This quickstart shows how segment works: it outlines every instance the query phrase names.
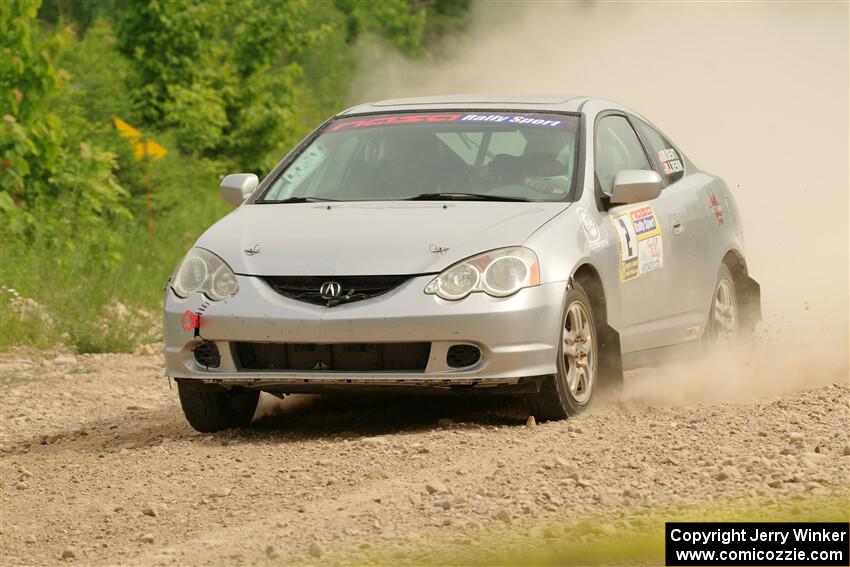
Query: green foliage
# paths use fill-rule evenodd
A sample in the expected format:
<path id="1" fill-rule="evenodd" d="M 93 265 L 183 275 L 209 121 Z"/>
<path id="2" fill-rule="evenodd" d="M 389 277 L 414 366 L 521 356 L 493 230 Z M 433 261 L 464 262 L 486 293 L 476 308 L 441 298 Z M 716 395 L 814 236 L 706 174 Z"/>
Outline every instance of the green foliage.
<path id="1" fill-rule="evenodd" d="M 227 116 L 222 99 L 216 90 L 208 86 L 196 84 L 189 87 L 178 85 L 170 85 L 167 90 L 169 98 L 165 101 L 162 108 L 166 115 L 165 126 L 175 129 L 178 146 L 185 151 L 200 152 L 214 148 L 221 143 L 223 130 L 228 124 Z"/>
<path id="2" fill-rule="evenodd" d="M 267 0 L 242 3 L 243 10 L 235 11 L 231 3 L 200 0 L 181 0 L 177 3 L 140 0 L 133 0 L 118 29 L 120 49 L 138 68 L 134 98 L 139 113 L 150 127 L 174 129 L 180 151 L 227 160 L 240 170 L 260 172 L 269 168 L 279 156 L 283 145 L 292 142 L 295 133 L 290 125 L 293 116 L 295 84 L 303 75 L 301 66 L 292 59 L 331 30 L 322 24 L 310 29 L 302 25 L 307 3 L 303 0 Z"/>
<path id="3" fill-rule="evenodd" d="M 127 193 L 113 174 L 116 163 L 115 154 L 85 142 L 75 143 L 69 135 L 62 120 L 50 107 L 64 88 L 68 74 L 54 67 L 62 48 L 73 40 L 73 33 L 69 30 L 39 38 L 33 22 L 38 4 L 25 0 L 11 0 L 0 4 L 2 27 L 0 38 L 3 65 L 0 69 L 0 89 L 5 95 L 0 142 L 0 165 L 4 173 L 0 180 L 0 215 L 5 226 L 4 237 L 33 238 L 36 233 L 46 234 L 54 246 L 73 250 L 98 228 L 119 217 L 128 217 L 129 212 L 122 203 Z M 80 235 L 74 239 L 60 239 L 55 229 L 60 225 L 73 225 Z M 54 217 L 56 221 L 45 227 L 36 212 Z M 113 248 L 107 253 L 118 254 Z"/>
<path id="4" fill-rule="evenodd" d="M 120 20 L 117 30 L 120 50 L 133 62 L 138 74 L 138 81 L 134 86 L 134 98 L 141 115 L 151 123 L 156 123 L 164 117 L 165 111 L 163 107 L 170 98 L 168 86 L 180 86 L 188 88 L 205 83 L 208 79 L 206 73 L 214 67 L 214 43 L 207 40 L 216 36 L 220 24 L 222 3 L 203 0 L 130 0 L 124 17 Z"/>
<path id="5" fill-rule="evenodd" d="M 427 45 L 438 43 L 443 36 L 461 31 L 468 22 L 468 16 L 471 5 L 471 0 L 431 0 L 428 6 L 429 10 L 427 23 L 422 42 Z"/>
<path id="6" fill-rule="evenodd" d="M 63 22 L 73 21 L 78 33 L 82 35 L 86 34 L 90 26 L 96 22 L 98 18 L 113 18 L 124 6 L 123 0 L 43 0 L 37 14 L 39 18 L 52 24 Z"/>
<path id="7" fill-rule="evenodd" d="M 57 102 L 66 121 L 75 120 L 75 124 L 69 124 L 68 129 L 73 132 L 83 132 L 84 136 L 101 141 L 107 132 L 115 132 L 111 118 L 116 115 L 133 124 L 139 123 L 141 118 L 135 111 L 129 85 L 138 83 L 137 69 L 117 48 L 118 41 L 108 20 L 100 20 L 89 27 L 87 33 L 60 53 L 57 65 L 68 73 L 67 88 L 62 92 L 63 99 Z"/>
<path id="8" fill-rule="evenodd" d="M 378 2 L 366 0 L 336 0 L 337 6 L 344 12 L 350 14 L 351 22 L 349 29 L 354 38 L 363 32 L 376 34 L 387 39 L 391 44 L 404 53 L 411 54 L 420 54 L 423 49 L 421 42 L 425 29 L 427 18 L 427 12 L 420 4 L 404 0 L 385 0 Z"/>
<path id="9" fill-rule="evenodd" d="M 215 191 L 218 180 L 229 171 L 253 171 L 263 176 L 304 135 L 346 103 L 348 89 L 357 71 L 355 43 L 366 34 L 376 35 L 409 56 L 425 55 L 445 31 L 463 21 L 467 2 L 438 0 L 243 0 L 237 6 L 230 0 L 43 0 L 0 0 L 0 350 L 16 343 L 45 346 L 61 342 L 79 351 L 132 350 L 141 342 L 156 339 L 163 285 L 174 266 L 203 230 L 229 210 Z M 169 150 L 162 160 L 136 160 L 132 145 L 117 132 L 111 120 L 117 115 Z"/>

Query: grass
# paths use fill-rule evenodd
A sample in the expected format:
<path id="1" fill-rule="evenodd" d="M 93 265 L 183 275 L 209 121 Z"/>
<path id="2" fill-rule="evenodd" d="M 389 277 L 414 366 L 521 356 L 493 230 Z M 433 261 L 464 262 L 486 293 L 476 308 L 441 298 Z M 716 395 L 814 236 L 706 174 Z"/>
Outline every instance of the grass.
<path id="1" fill-rule="evenodd" d="M 61 344 L 78 353 L 97 352 L 133 352 L 140 344 L 157 340 L 160 332 L 161 303 L 164 284 L 177 263 L 204 230 L 230 209 L 219 197 L 217 189 L 218 172 L 215 164 L 175 157 L 152 165 L 149 182 L 154 199 L 151 212 L 139 205 L 132 221 L 120 220 L 96 234 L 51 234 L 51 240 L 23 242 L 4 238 L 0 244 L 0 352 L 18 345 L 49 349 Z M 148 217 L 156 219 L 151 230 Z"/>
<path id="2" fill-rule="evenodd" d="M 677 506 L 671 505 L 629 510 L 616 515 L 599 515 L 578 519 L 571 517 L 541 521 L 534 518 L 506 523 L 495 520 L 475 529 L 450 527 L 425 529 L 416 540 L 425 544 L 407 543 L 402 551 L 391 549 L 386 541 L 377 540 L 369 541 L 368 555 L 356 557 L 373 565 L 467 566 L 472 567 L 521 565 L 547 567 L 575 565 L 664 565 L 664 526 L 667 521 L 772 521 L 779 522 L 820 521 L 847 522 L 850 518 L 847 487 L 840 490 L 823 491 L 819 494 L 801 493 L 775 498 L 753 498 L 744 499 L 720 498 L 707 502 Z M 348 550 L 340 546 L 321 559 L 323 564 L 352 564 Z"/>

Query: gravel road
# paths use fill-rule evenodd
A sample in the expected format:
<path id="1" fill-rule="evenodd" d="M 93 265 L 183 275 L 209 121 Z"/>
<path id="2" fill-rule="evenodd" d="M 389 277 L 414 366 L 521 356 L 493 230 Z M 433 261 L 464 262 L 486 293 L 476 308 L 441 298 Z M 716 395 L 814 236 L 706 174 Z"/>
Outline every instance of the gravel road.
<path id="1" fill-rule="evenodd" d="M 532 424 L 522 406 L 505 399 L 486 397 L 292 397 L 283 402 L 263 397 L 253 428 L 216 435 L 196 434 L 186 423 L 156 355 L 79 355 L 17 351 L 1 354 L 2 384 L 0 447 L 0 561 L 1 565 L 236 564 L 367 562 L 377 553 L 404 552 L 404 561 L 416 563 L 428 556 L 429 543 L 437 540 L 469 549 L 482 545 L 479 535 L 506 526 L 513 539 L 537 543 L 558 539 L 558 527 L 589 517 L 612 518 L 602 531 L 627 527 L 630 515 L 659 506 L 704 502 L 724 497 L 765 502 L 850 490 L 850 398 L 846 368 L 779 385 L 769 377 L 743 389 L 727 387 L 735 381 L 692 373 L 676 382 L 676 371 L 645 370 L 627 375 L 625 391 L 596 405 L 589 414 L 564 422 Z M 545 531 L 533 528 L 535 522 L 549 526 Z"/>

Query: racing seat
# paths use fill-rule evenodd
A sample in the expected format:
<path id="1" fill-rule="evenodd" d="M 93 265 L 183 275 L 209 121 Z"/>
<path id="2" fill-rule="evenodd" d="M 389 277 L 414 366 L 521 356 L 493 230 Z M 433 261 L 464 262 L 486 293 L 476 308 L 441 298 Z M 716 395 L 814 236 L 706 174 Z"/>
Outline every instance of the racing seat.
<path id="1" fill-rule="evenodd" d="M 492 181 L 492 187 L 496 187 L 510 185 L 522 185 L 524 181 L 523 162 L 521 157 L 505 154 L 498 154 L 492 158 L 488 166 Z"/>

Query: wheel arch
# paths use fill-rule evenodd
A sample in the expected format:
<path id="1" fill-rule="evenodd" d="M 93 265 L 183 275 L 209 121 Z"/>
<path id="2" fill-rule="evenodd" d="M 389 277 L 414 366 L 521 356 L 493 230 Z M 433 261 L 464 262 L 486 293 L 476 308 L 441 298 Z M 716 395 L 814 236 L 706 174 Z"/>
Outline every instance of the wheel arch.
<path id="1" fill-rule="evenodd" d="M 603 315 L 606 323 L 609 319 L 607 310 L 608 306 L 606 296 L 601 277 L 596 268 L 591 263 L 583 263 L 574 272 L 571 278 L 579 283 L 587 294 L 592 304 L 594 311 Z"/>
<path id="2" fill-rule="evenodd" d="M 751 331 L 762 317 L 760 284 L 750 277 L 745 259 L 742 253 L 736 249 L 729 249 L 722 259 L 722 264 L 726 266 L 732 274 L 735 286 L 735 290 L 738 300 L 741 319 L 741 324 L 746 330 Z"/>
<path id="3" fill-rule="evenodd" d="M 598 270 L 591 263 L 585 263 L 578 266 L 571 277 L 571 281 L 578 282 L 589 298 L 594 312 L 599 314 L 600 321 L 597 330 L 600 349 L 599 368 L 600 387 L 609 390 L 615 390 L 621 386 L 623 378 L 622 361 L 622 353 L 619 334 L 609 323 L 608 311 L 609 302 Z"/>

